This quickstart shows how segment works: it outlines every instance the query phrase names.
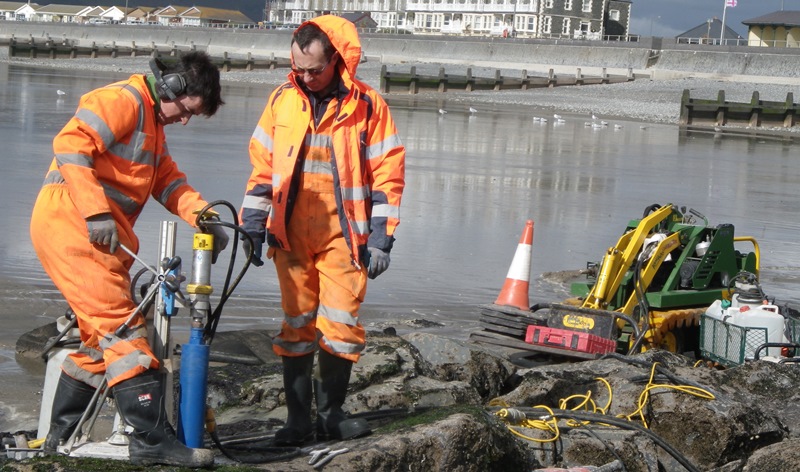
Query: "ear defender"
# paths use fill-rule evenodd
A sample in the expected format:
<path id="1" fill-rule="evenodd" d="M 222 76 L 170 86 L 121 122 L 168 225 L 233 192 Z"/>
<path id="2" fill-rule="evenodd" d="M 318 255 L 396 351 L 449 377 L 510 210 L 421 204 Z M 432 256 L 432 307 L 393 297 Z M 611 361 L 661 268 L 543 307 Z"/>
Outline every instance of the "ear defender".
<path id="1" fill-rule="evenodd" d="M 157 92 L 160 99 L 176 100 L 178 96 L 185 94 L 186 88 L 186 83 L 182 73 L 172 73 L 164 75 L 162 73 L 165 68 L 164 64 L 157 59 L 153 58 L 149 64 L 155 78 Z"/>

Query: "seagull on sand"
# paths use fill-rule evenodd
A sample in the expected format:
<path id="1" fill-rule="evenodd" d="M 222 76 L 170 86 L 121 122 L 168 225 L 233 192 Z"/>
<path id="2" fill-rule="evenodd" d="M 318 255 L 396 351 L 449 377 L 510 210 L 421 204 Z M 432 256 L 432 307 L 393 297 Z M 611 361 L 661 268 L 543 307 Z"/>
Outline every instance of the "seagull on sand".
<path id="1" fill-rule="evenodd" d="M 562 115 L 556 114 L 554 114 L 553 117 L 558 120 L 559 119 L 563 118 L 560 116 Z"/>
<path id="2" fill-rule="evenodd" d="M 473 107 L 470 106 L 469 108 L 469 112 L 472 114 L 476 113 L 478 110 Z"/>
<path id="3" fill-rule="evenodd" d="M 438 111 L 441 116 L 442 114 L 442 116 L 448 113 L 447 111 L 441 108 Z"/>
<path id="4" fill-rule="evenodd" d="M 62 90 L 58 89 L 56 92 L 58 96 L 62 96 L 66 95 L 66 92 Z"/>

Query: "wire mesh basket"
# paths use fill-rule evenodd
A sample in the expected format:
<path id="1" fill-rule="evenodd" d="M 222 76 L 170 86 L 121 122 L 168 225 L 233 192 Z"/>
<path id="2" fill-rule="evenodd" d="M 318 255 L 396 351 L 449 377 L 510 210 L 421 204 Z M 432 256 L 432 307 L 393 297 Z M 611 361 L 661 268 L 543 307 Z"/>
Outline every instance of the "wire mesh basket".
<path id="1" fill-rule="evenodd" d="M 757 349 L 768 341 L 768 328 L 754 327 L 745 327 L 726 322 L 706 315 L 701 315 L 700 326 L 700 350 L 703 357 L 727 367 L 743 364 L 746 359 L 752 359 Z M 800 336 L 800 326 L 797 326 L 797 335 Z"/>

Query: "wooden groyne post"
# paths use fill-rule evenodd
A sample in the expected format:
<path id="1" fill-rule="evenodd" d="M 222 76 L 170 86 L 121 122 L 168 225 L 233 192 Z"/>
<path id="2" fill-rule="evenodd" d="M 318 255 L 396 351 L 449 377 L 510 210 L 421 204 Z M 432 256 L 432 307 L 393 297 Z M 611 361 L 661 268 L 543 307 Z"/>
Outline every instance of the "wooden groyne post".
<path id="1" fill-rule="evenodd" d="M 679 123 L 681 126 L 700 125 L 716 126 L 735 125 L 754 127 L 772 126 L 789 128 L 797 125 L 797 117 L 800 104 L 794 103 L 792 91 L 788 93 L 786 99 L 782 102 L 760 100 L 760 95 L 758 91 L 754 91 L 749 102 L 731 102 L 726 100 L 724 90 L 719 91 L 716 99 L 705 99 L 691 98 L 688 88 L 682 93 Z"/>
<path id="2" fill-rule="evenodd" d="M 530 76 L 527 70 L 521 70 L 521 77 L 513 77 L 503 76 L 500 70 L 496 69 L 492 77 L 479 77 L 474 75 L 472 68 L 467 68 L 464 75 L 447 73 L 444 67 L 440 67 L 437 74 L 426 75 L 418 74 L 416 66 L 411 66 L 409 73 L 390 71 L 385 63 L 381 68 L 380 77 L 380 93 L 404 92 L 410 94 L 415 94 L 421 91 L 435 91 L 441 93 L 449 91 L 506 90 L 526 90 L 533 87 L 551 87 L 567 85 L 592 85 L 625 82 L 634 80 L 633 74 L 615 76 L 609 75 L 604 68 L 601 76 L 589 76 L 582 73 L 581 69 L 577 67 L 575 75 L 556 76 L 551 68 L 546 77 Z"/>

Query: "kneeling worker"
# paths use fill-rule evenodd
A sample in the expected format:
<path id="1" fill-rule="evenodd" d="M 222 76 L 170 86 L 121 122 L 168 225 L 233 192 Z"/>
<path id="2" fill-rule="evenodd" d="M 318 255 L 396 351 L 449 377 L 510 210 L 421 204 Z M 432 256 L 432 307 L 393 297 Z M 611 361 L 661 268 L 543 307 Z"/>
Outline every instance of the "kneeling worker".
<path id="1" fill-rule="evenodd" d="M 43 447 L 46 452 L 55 452 L 60 442 L 70 437 L 94 393 L 106 378 L 122 418 L 133 428 L 129 446 L 130 458 L 134 464 L 160 464 L 207 468 L 214 460 L 211 450 L 189 448 L 179 442 L 167 418 L 164 402 L 164 375 L 159 372 L 159 362 L 148 343 L 145 320 L 141 313 L 134 317 L 123 335 L 115 334 L 137 308 L 130 294 L 130 269 L 135 259 L 118 247 L 123 244 L 136 254 L 140 243 L 132 228 L 150 195 L 190 225 L 195 225 L 196 212 L 208 204 L 188 182 L 168 152 L 164 131 L 166 124 L 187 123 L 195 115 L 213 116 L 222 104 L 219 70 L 205 53 L 194 52 L 183 55 L 175 65 L 164 69 L 156 60 L 151 61 L 152 75 L 141 74 L 89 92 L 81 98 L 77 111 L 53 140 L 54 157 L 34 206 L 30 228 L 33 245 L 42 265 L 76 315 L 81 339 L 80 348 L 65 359 L 52 405 L 51 424 Z M 228 237 L 220 225 L 207 226 L 214 236 L 214 257 L 227 245 Z"/>

